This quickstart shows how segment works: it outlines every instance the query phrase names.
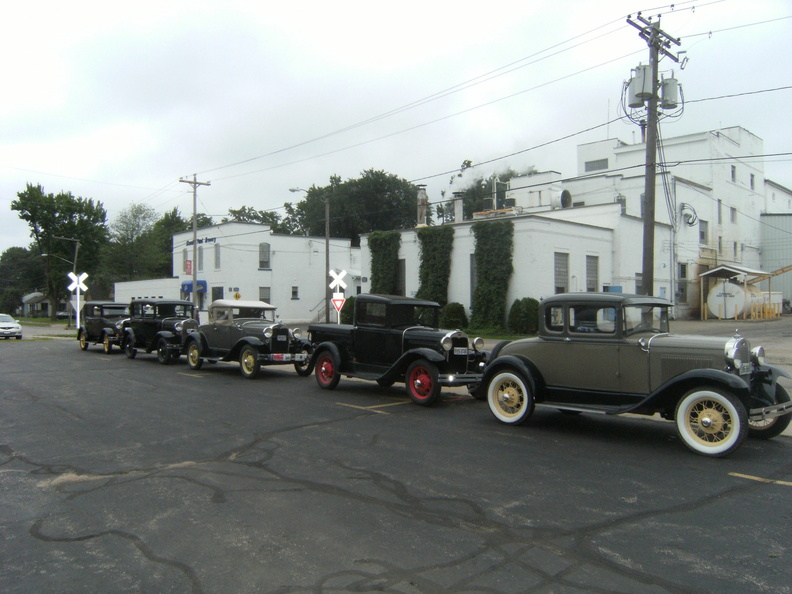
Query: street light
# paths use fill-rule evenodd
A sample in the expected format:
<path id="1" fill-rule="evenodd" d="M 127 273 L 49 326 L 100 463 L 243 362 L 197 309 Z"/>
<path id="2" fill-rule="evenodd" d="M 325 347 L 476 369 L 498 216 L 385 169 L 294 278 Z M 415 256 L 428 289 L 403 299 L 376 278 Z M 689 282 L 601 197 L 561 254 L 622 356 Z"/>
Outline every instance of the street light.
<path id="1" fill-rule="evenodd" d="M 328 281 L 330 273 L 330 255 L 329 240 L 330 236 L 329 219 L 329 198 L 326 194 L 324 197 L 325 209 L 325 272 L 324 276 L 325 292 L 325 323 L 329 323 L 329 309 L 331 298 L 330 287 Z M 297 187 L 291 188 L 288 190 L 293 193 L 298 192 L 304 192 L 308 194 L 307 190 Z"/>

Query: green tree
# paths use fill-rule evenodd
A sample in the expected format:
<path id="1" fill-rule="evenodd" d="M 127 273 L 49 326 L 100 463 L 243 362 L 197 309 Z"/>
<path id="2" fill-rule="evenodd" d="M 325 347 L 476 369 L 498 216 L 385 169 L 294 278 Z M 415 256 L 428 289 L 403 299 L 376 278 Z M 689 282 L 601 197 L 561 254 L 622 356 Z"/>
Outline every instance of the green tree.
<path id="1" fill-rule="evenodd" d="M 20 218 L 28 223 L 34 242 L 30 249 L 45 255 L 46 293 L 49 299 L 51 315 L 54 319 L 58 302 L 66 297 L 69 283 L 67 275 L 71 271 L 76 256 L 78 272 L 93 274 L 97 272 L 100 252 L 107 242 L 108 232 L 106 221 L 106 212 L 101 202 L 74 196 L 69 192 L 61 192 L 57 194 L 45 194 L 41 185 L 27 184 L 24 191 L 17 193 L 17 199 L 11 202 L 11 209 L 18 212 Z"/>
<path id="2" fill-rule="evenodd" d="M 145 279 L 151 277 L 159 247 L 148 239 L 158 218 L 156 211 L 148 205 L 134 203 L 120 212 L 110 225 L 110 242 L 103 252 L 103 273 L 115 282 Z"/>
<path id="3" fill-rule="evenodd" d="M 39 254 L 22 247 L 10 247 L 0 255 L 0 311 L 13 314 L 21 304 L 21 298 L 26 294 L 34 291 L 39 287 L 43 288 L 46 283 L 44 267 L 44 260 Z"/>
<path id="4" fill-rule="evenodd" d="M 461 193 L 463 202 L 463 215 L 465 220 L 473 219 L 473 213 L 494 209 L 503 209 L 506 205 L 506 197 L 507 183 L 514 177 L 536 174 L 535 168 L 531 167 L 523 172 L 517 172 L 511 169 L 505 171 L 486 178 L 482 177 L 476 178 L 463 189 L 453 188 L 454 181 L 470 166 L 466 160 L 459 174 L 451 178 L 448 191 L 443 192 L 444 201 L 437 205 L 436 210 L 438 219 L 445 222 L 450 222 L 454 220 L 454 212 L 451 191 Z M 493 186 L 495 190 L 495 204 L 491 203 L 493 196 Z"/>
<path id="5" fill-rule="evenodd" d="M 237 209 L 229 208 L 229 217 L 224 217 L 221 222 L 235 222 L 264 224 L 269 225 L 273 232 L 284 234 L 294 234 L 298 231 L 296 222 L 291 214 L 294 212 L 294 208 L 291 204 L 287 203 L 283 205 L 288 216 L 284 217 L 272 211 L 258 210 L 248 206 L 243 206 Z"/>
<path id="6" fill-rule="evenodd" d="M 342 182 L 339 176 L 331 176 L 329 185 L 324 187 L 311 186 L 303 200 L 286 213 L 292 232 L 322 237 L 325 233 L 325 200 L 329 201 L 330 236 L 349 238 L 356 247 L 360 244 L 360 235 L 377 231 L 389 231 L 413 227 L 416 221 L 417 201 L 417 187 L 405 180 L 381 171 L 371 169 L 363 172 L 359 178 Z"/>

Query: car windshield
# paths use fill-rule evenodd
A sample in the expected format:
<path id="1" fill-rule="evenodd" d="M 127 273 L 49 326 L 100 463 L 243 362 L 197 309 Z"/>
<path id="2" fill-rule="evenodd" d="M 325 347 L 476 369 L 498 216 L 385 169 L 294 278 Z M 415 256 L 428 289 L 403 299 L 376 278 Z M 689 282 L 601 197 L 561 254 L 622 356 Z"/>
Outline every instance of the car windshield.
<path id="1" fill-rule="evenodd" d="M 261 308 L 253 308 L 250 307 L 246 308 L 233 308 L 233 315 L 234 319 L 254 319 L 271 322 L 274 321 L 274 312 L 275 311 Z"/>
<path id="2" fill-rule="evenodd" d="M 160 304 L 158 307 L 158 315 L 161 317 L 169 317 L 188 318 L 192 317 L 192 305 L 174 304 Z"/>
<path id="3" fill-rule="evenodd" d="M 129 310 L 128 306 L 123 305 L 115 306 L 110 306 L 106 305 L 103 307 L 104 315 L 109 318 L 118 317 L 127 317 L 129 314 Z"/>
<path id="4" fill-rule="evenodd" d="M 0 314 L 0 322 L 12 322 L 16 321 L 10 316 L 5 314 Z"/>
<path id="5" fill-rule="evenodd" d="M 625 336 L 637 333 L 666 333 L 669 331 L 668 316 L 668 306 L 644 305 L 646 306 L 624 306 L 624 332 Z"/>

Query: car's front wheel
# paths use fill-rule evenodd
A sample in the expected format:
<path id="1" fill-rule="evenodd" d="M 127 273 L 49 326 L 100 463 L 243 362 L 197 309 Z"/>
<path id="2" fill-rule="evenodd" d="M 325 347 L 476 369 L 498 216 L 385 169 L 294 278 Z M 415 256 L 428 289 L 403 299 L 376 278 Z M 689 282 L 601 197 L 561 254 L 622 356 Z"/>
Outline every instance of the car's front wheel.
<path id="1" fill-rule="evenodd" d="M 792 414 L 785 415 L 764 420 L 748 421 L 749 426 L 748 431 L 749 436 L 753 438 L 768 439 L 778 436 L 787 428 L 792 420 Z M 780 404 L 790 402 L 790 397 L 786 390 L 780 385 L 776 385 L 776 403 Z"/>
<path id="2" fill-rule="evenodd" d="M 306 377 L 310 375 L 313 371 L 312 348 L 306 346 L 301 349 L 300 354 L 306 355 L 307 357 L 305 361 L 300 363 L 301 362 L 294 363 L 295 370 L 299 376 Z"/>
<path id="3" fill-rule="evenodd" d="M 742 403 L 734 396 L 714 387 L 700 387 L 690 391 L 678 402 L 675 413 L 675 420 L 678 434 L 688 448 L 699 454 L 715 457 L 728 455 L 739 447 L 746 435 L 748 426 L 746 409 Z"/>
<path id="4" fill-rule="evenodd" d="M 191 369 L 196 370 L 200 370 L 203 364 L 203 360 L 200 353 L 200 349 L 198 343 L 194 340 L 189 343 L 187 350 L 187 359 L 188 365 Z"/>
<path id="5" fill-rule="evenodd" d="M 240 369 L 244 378 L 251 379 L 257 377 L 260 369 L 260 362 L 258 358 L 258 351 L 253 347 L 248 345 L 243 348 L 240 353 Z"/>
<path id="6" fill-rule="evenodd" d="M 162 337 L 158 339 L 156 349 L 157 358 L 160 363 L 164 365 L 168 365 L 172 362 L 172 358 L 168 343 L 166 339 Z"/>
<path id="7" fill-rule="evenodd" d="M 426 406 L 433 404 L 439 396 L 441 391 L 441 387 L 438 383 L 438 370 L 436 366 L 428 361 L 420 359 L 415 361 L 409 366 L 405 375 L 405 382 L 408 394 L 414 403 Z"/>
<path id="8" fill-rule="evenodd" d="M 109 354 L 112 350 L 112 343 L 110 342 L 110 338 L 108 334 L 105 333 L 103 336 L 102 347 L 103 345 L 103 350 L 105 354 Z"/>
<path id="9" fill-rule="evenodd" d="M 522 423 L 532 415 L 534 408 L 534 398 L 529 384 L 520 374 L 509 369 L 505 369 L 496 373 L 489 382 L 486 391 L 488 404 L 493 415 L 501 422 L 514 425 Z"/>
<path id="10" fill-rule="evenodd" d="M 137 353 L 137 349 L 134 346 L 133 340 L 130 336 L 126 336 L 124 340 L 123 345 L 123 349 L 126 356 L 130 359 L 134 359 Z"/>
<path id="11" fill-rule="evenodd" d="M 89 345 L 86 337 L 84 332 L 80 331 L 79 336 L 79 345 L 81 349 L 81 350 L 86 351 L 89 347 Z"/>
<path id="12" fill-rule="evenodd" d="M 339 369 L 339 363 L 330 351 L 324 351 L 317 357 L 315 367 L 315 374 L 316 380 L 319 386 L 324 389 L 334 389 L 338 384 L 340 380 Z"/>

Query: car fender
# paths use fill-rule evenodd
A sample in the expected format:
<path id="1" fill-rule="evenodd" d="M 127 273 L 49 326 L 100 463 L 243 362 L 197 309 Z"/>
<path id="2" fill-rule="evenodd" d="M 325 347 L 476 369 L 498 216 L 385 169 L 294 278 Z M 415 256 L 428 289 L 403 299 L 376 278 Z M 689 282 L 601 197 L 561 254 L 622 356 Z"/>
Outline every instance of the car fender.
<path id="1" fill-rule="evenodd" d="M 187 333 L 184 339 L 183 346 L 183 350 L 186 352 L 191 342 L 195 342 L 198 344 L 199 352 L 204 357 L 204 353 L 208 351 L 208 342 L 203 334 L 196 330 L 192 330 Z"/>
<path id="2" fill-rule="evenodd" d="M 161 338 L 163 338 L 170 342 L 176 337 L 176 334 L 170 331 L 159 331 L 154 337 L 153 343 L 155 344 Z"/>
<path id="3" fill-rule="evenodd" d="M 132 345 L 136 345 L 136 337 L 134 332 L 132 328 L 128 328 L 124 329 L 123 334 L 124 339 L 129 338 L 130 342 L 131 340 Z"/>
<path id="4" fill-rule="evenodd" d="M 323 342 L 313 347 L 313 352 L 311 358 L 311 365 L 315 365 L 317 358 L 324 352 L 329 351 L 334 358 L 342 365 L 344 364 L 344 359 L 338 346 L 333 342 L 327 341 L 329 342 Z"/>
<path id="5" fill-rule="evenodd" d="M 772 404 L 776 404 L 776 385 L 779 378 L 784 377 L 792 379 L 792 376 L 782 369 L 774 365 L 766 364 L 758 367 L 757 375 L 759 379 L 754 385 L 755 389 L 755 397 L 757 397 L 759 406 L 766 406 Z M 755 402 L 752 408 L 758 404 Z"/>
<path id="6" fill-rule="evenodd" d="M 536 398 L 537 394 L 543 383 L 541 375 L 530 360 L 514 355 L 505 355 L 496 357 L 489 362 L 485 370 L 480 385 L 476 393 L 486 395 L 489 383 L 496 374 L 504 369 L 510 369 L 519 373 L 528 383 Z"/>
<path id="7" fill-rule="evenodd" d="M 111 337 L 115 337 L 116 335 L 116 328 L 106 327 L 104 328 L 103 328 L 99 338 L 103 338 L 104 335 L 108 335 Z"/>
<path id="8" fill-rule="evenodd" d="M 687 392 L 697 386 L 706 385 L 715 385 L 728 391 L 741 400 L 747 411 L 750 407 L 750 400 L 751 394 L 750 385 L 742 377 L 722 370 L 706 368 L 688 370 L 673 378 L 653 391 L 645 400 L 635 406 L 620 412 L 627 412 L 644 407 L 650 403 L 661 403 L 666 410 L 672 410 L 680 398 Z"/>
<path id="9" fill-rule="evenodd" d="M 227 361 L 231 360 L 235 360 L 238 358 L 239 354 L 245 346 L 252 346 L 259 352 L 261 351 L 261 347 L 265 346 L 263 342 L 258 338 L 254 336 L 244 336 L 237 341 L 222 359 Z"/>

